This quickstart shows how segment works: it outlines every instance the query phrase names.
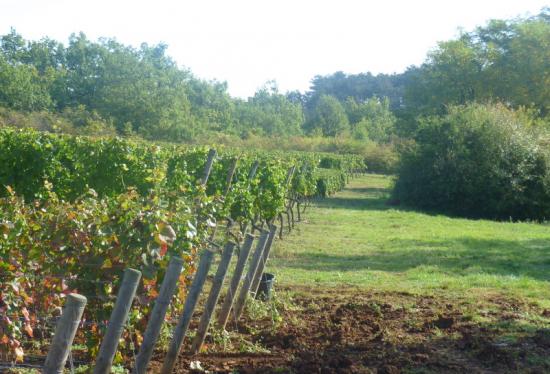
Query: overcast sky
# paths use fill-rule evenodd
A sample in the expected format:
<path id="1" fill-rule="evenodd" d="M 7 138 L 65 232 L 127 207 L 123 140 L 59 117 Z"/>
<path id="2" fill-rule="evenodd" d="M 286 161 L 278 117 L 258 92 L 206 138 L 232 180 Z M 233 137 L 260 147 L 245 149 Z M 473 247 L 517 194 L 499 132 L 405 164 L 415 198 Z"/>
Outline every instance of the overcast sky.
<path id="1" fill-rule="evenodd" d="M 93 40 L 101 36 L 114 37 L 122 43 L 137 46 L 143 42 L 154 44 L 163 42 L 169 45 L 168 52 L 180 65 L 189 68 L 197 77 L 228 82 L 230 94 L 247 98 L 268 80 L 276 80 L 281 90 L 307 90 L 311 77 L 341 71 L 348 73 L 372 72 L 377 73 L 403 72 L 407 66 L 421 64 L 427 53 L 437 42 L 455 37 L 459 26 L 468 31 L 492 18 L 506 18 L 536 14 L 544 6 L 550 5 L 550 0 L 375 0 L 207 0 L 177 1 L 159 0 L 149 1 L 131 0 L 0 0 L 0 34 L 6 34 L 12 26 L 27 39 L 39 39 L 46 36 L 65 42 L 71 33 L 82 31 Z"/>

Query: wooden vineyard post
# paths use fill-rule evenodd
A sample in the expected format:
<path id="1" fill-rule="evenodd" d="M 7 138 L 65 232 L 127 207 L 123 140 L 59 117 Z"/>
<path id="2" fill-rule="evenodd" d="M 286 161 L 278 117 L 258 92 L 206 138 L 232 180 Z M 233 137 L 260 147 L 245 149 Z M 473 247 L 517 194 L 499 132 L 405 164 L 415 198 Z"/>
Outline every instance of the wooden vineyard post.
<path id="1" fill-rule="evenodd" d="M 300 222 L 301 221 L 300 210 L 300 199 L 299 195 L 292 196 L 290 208 L 291 206 L 292 224 L 294 228 L 296 222 Z M 300 173 L 301 175 L 307 172 L 307 167 L 305 163 L 301 166 Z M 294 212 L 294 211 L 294 207 L 296 207 L 296 218 Z"/>
<path id="2" fill-rule="evenodd" d="M 141 271 L 129 268 L 125 270 L 121 286 L 117 295 L 117 299 L 110 318 L 105 335 L 101 344 L 93 372 L 95 374 L 110 374 L 112 363 L 116 353 L 122 333 L 128 317 L 141 276 Z"/>
<path id="3" fill-rule="evenodd" d="M 231 188 L 234 175 L 236 171 L 238 163 L 238 158 L 234 158 L 229 170 L 226 181 L 226 188 L 223 195 L 225 199 L 228 194 Z"/>
<path id="4" fill-rule="evenodd" d="M 207 161 L 203 173 L 203 175 L 201 179 L 201 185 L 205 186 L 206 185 L 212 169 L 213 163 L 215 159 L 216 155 L 216 150 L 212 149 L 209 150 Z"/>
<path id="5" fill-rule="evenodd" d="M 291 219 L 289 210 L 292 211 L 292 203 L 291 196 L 284 196 L 289 199 L 289 203 L 287 207 L 286 213 L 287 217 L 289 232 L 291 231 L 293 226 L 294 226 L 294 222 L 293 213 L 292 216 L 292 221 Z M 287 193 L 284 195 L 287 195 L 292 181 L 292 179 L 296 170 L 296 166 L 292 166 L 288 172 L 287 177 L 285 183 L 286 183 Z"/>
<path id="6" fill-rule="evenodd" d="M 239 319 L 243 311 L 245 302 L 257 268 L 261 260 L 263 251 L 270 235 L 269 231 L 262 230 L 252 259 L 250 263 L 248 271 L 235 304 L 233 311 L 233 315 L 236 321 Z"/>
<path id="7" fill-rule="evenodd" d="M 273 224 L 270 229 L 270 233 L 263 252 L 262 256 L 255 273 L 251 284 L 250 293 L 255 296 L 259 287 L 260 281 L 266 265 L 275 236 L 277 231 L 277 227 Z"/>
<path id="8" fill-rule="evenodd" d="M 290 183 L 293 176 L 294 172 L 296 168 L 297 167 L 293 166 L 291 167 L 290 167 L 287 173 L 286 179 L 285 181 L 285 185 L 288 189 L 289 183 Z"/>
<path id="9" fill-rule="evenodd" d="M 209 250 L 205 250 L 202 254 L 197 271 L 186 299 L 183 312 L 174 331 L 164 363 L 162 368 L 161 373 L 166 374 L 171 373 L 185 337 L 193 313 L 197 305 L 198 299 L 203 287 L 215 253 Z"/>
<path id="10" fill-rule="evenodd" d="M 192 344 L 191 352 L 194 354 L 198 353 L 204 341 L 216 305 L 222 288 L 235 246 L 233 242 L 228 242 L 224 248 L 218 268 L 216 272 L 208 298 L 206 302 L 204 310 L 199 323 L 198 329 Z"/>
<path id="11" fill-rule="evenodd" d="M 226 295 L 221 309 L 218 316 L 218 326 L 220 329 L 224 329 L 227 323 L 230 312 L 233 305 L 240 281 L 253 244 L 254 236 L 250 234 L 246 234 L 245 240 L 240 252 L 238 260 L 231 281 L 229 288 Z"/>
<path id="12" fill-rule="evenodd" d="M 259 161 L 256 160 L 253 164 L 248 175 L 248 179 L 249 183 L 252 181 L 256 174 L 257 170 L 259 166 Z"/>
<path id="13" fill-rule="evenodd" d="M 82 317 L 87 301 L 86 297 L 76 294 L 69 294 L 61 316 L 56 326 L 55 334 L 47 356 L 43 370 L 43 374 L 62 374 L 67 359 L 70 353 L 72 344 Z"/>
<path id="14" fill-rule="evenodd" d="M 136 358 L 135 366 L 133 370 L 133 374 L 141 374 L 145 373 L 153 352 L 154 347 L 158 338 L 168 308 L 172 299 L 174 293 L 177 287 L 177 283 L 182 270 L 184 262 L 180 257 L 172 257 L 169 264 L 163 281 L 146 329 L 140 349 Z"/>
<path id="15" fill-rule="evenodd" d="M 257 229 L 256 223 L 257 223 L 259 219 L 259 215 L 260 214 L 256 213 L 250 224 L 251 226 L 251 233 L 254 234 Z M 246 231 L 247 227 L 245 227 L 244 232 Z"/>

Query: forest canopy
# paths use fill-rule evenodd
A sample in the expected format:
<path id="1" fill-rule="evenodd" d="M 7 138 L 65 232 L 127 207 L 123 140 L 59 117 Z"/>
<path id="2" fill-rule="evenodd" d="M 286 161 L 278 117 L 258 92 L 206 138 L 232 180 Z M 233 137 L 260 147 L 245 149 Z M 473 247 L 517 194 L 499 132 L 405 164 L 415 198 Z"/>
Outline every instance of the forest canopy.
<path id="1" fill-rule="evenodd" d="M 16 30 L 0 37 L 0 107 L 4 108 L 1 121 L 7 123 L 15 121 L 16 113 L 48 113 L 54 115 L 40 122 L 68 121 L 75 132 L 135 135 L 150 139 L 173 141 L 190 141 L 198 137 L 216 133 L 245 139 L 251 137 L 311 137 L 344 138 L 381 143 L 392 142 L 397 137 L 412 137 L 418 126 L 417 118 L 429 115 L 445 115 L 450 106 L 476 102 L 489 103 L 500 102 L 512 109 L 522 108 L 531 112 L 535 118 L 546 119 L 550 112 L 550 9 L 545 7 L 537 16 L 507 20 L 493 20 L 470 32 L 463 32 L 455 39 L 441 42 L 431 51 L 422 66 L 411 66 L 403 73 L 374 75 L 369 72 L 357 74 L 336 73 L 324 76 L 315 76 L 307 92 L 280 92 L 275 82 L 268 82 L 251 97 L 245 99 L 230 97 L 225 82 L 203 80 L 181 67 L 168 55 L 166 44 L 149 45 L 144 43 L 138 48 L 122 44 L 114 39 L 104 37 L 94 42 L 82 33 L 70 35 L 67 45 L 47 37 L 37 41 L 24 39 Z"/>

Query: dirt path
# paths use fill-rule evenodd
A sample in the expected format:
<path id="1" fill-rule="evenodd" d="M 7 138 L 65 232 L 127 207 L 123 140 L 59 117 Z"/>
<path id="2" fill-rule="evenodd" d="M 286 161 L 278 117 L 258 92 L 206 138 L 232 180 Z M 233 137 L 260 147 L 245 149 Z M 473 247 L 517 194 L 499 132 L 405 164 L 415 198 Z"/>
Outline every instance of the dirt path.
<path id="1" fill-rule="evenodd" d="M 522 373 L 549 373 L 550 369 L 542 358 L 550 356 L 550 331 L 542 329 L 528 333 L 521 339 L 507 340 L 502 338 L 502 326 L 474 322 L 460 300 L 449 301 L 407 294 L 385 293 L 373 293 L 354 289 L 302 290 L 297 293 L 294 288 L 293 299 L 278 303 L 279 322 L 274 322 L 272 316 L 243 320 L 231 334 L 230 340 L 248 342 L 249 352 L 235 350 L 221 354 L 222 346 L 211 334 L 207 343 L 210 352 L 192 356 L 181 355 L 176 372 L 251 373 Z M 501 319 L 513 324 L 517 318 L 509 310 L 527 310 L 542 316 L 550 312 L 522 304 L 516 300 L 496 299 L 489 301 Z M 204 371 L 190 371 L 191 363 L 199 361 Z M 265 352 L 249 350 L 254 345 Z M 156 363 L 152 371 L 160 369 L 160 363 Z"/>

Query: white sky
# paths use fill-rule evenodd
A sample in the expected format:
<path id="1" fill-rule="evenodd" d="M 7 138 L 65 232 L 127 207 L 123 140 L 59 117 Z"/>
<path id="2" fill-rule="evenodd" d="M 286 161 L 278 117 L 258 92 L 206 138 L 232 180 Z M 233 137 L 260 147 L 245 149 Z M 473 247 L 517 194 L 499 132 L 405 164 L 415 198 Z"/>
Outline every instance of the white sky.
<path id="1" fill-rule="evenodd" d="M 47 36 L 65 43 L 70 33 L 82 31 L 93 40 L 101 36 L 114 37 L 122 43 L 137 46 L 142 42 L 153 44 L 163 42 L 169 45 L 168 54 L 200 78 L 227 81 L 231 95 L 245 97 L 251 95 L 268 80 L 276 79 L 281 91 L 297 89 L 305 91 L 314 75 L 326 75 L 340 70 L 349 73 L 371 72 L 376 73 L 402 72 L 408 66 L 422 63 L 428 50 L 438 42 L 455 37 L 459 27 L 470 30 L 492 18 L 507 18 L 538 13 L 542 7 L 550 5 L 550 0 L 375 0 L 181 0 L 177 1 L 159 0 L 150 1 L 132 0 L 0 0 L 0 34 L 6 34 L 12 26 L 27 39 L 38 39 Z"/>

